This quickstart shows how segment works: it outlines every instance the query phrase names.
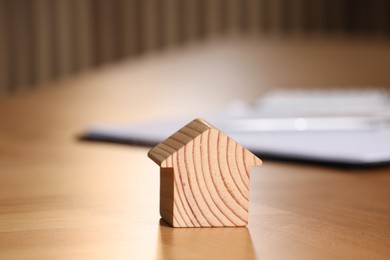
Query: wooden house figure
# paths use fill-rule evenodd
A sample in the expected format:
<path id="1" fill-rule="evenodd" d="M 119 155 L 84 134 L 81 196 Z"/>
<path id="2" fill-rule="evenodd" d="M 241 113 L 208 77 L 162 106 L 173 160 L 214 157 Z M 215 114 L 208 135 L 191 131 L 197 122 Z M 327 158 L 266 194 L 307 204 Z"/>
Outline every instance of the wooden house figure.
<path id="1" fill-rule="evenodd" d="M 150 150 L 148 156 L 160 166 L 160 215 L 167 223 L 174 227 L 229 227 L 246 226 L 248 222 L 249 188 L 250 170 L 252 166 L 260 166 L 262 161 L 229 137 L 202 119 L 195 119 L 168 138 Z"/>

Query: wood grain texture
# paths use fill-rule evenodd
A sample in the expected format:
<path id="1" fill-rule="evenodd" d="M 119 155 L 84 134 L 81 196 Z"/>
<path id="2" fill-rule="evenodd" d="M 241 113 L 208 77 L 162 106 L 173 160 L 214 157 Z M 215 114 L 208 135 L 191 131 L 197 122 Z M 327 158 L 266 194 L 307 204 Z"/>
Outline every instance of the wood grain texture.
<path id="1" fill-rule="evenodd" d="M 163 219 L 173 227 L 223 227 L 246 226 L 248 222 L 249 188 L 250 170 L 252 166 L 258 166 L 262 164 L 261 160 L 223 133 L 202 119 L 195 119 L 161 143 L 149 151 L 148 156 L 161 167 L 160 204 L 160 213 Z"/>

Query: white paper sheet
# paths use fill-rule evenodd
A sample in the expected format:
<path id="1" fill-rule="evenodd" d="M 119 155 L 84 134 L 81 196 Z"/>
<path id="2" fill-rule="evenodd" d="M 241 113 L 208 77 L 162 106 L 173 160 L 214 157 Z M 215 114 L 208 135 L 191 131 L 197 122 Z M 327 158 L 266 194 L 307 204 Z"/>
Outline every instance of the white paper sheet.
<path id="1" fill-rule="evenodd" d="M 353 166 L 366 166 L 390 163 L 390 125 L 382 118 L 388 118 L 390 105 L 388 96 L 384 97 L 381 93 L 375 92 L 369 99 L 365 99 L 370 93 L 359 92 L 355 93 L 345 92 L 341 93 L 337 96 L 339 101 L 331 97 L 338 93 L 321 93 L 317 96 L 318 101 L 313 101 L 317 97 L 312 93 L 295 94 L 295 101 L 294 94 L 285 91 L 280 94 L 271 93 L 270 98 L 261 98 L 254 107 L 242 102 L 233 102 L 220 116 L 206 117 L 205 119 L 242 145 L 257 155 L 269 158 L 306 161 Z M 122 143 L 156 145 L 195 118 L 178 119 L 157 121 L 138 124 L 114 125 L 101 125 L 90 127 L 83 136 L 84 139 L 107 141 Z M 327 109 L 325 105 L 329 103 L 326 99 L 333 101 L 332 109 Z M 261 120 L 258 126 L 252 122 L 245 122 L 243 120 Z M 324 117 L 324 112 L 332 111 L 332 117 Z M 306 100 L 311 103 L 310 107 L 305 107 Z M 335 109 L 335 104 L 340 104 L 339 108 Z M 312 104 L 322 105 L 316 107 Z M 350 117 L 339 117 L 345 115 Z"/>

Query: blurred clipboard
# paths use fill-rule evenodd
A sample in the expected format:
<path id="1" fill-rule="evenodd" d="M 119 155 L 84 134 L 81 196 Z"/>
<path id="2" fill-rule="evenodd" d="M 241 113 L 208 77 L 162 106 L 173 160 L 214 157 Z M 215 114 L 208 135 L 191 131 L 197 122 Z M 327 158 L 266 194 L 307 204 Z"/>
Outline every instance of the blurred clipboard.
<path id="1" fill-rule="evenodd" d="M 254 108 L 242 102 L 235 102 L 220 115 L 203 117 L 209 122 L 261 158 L 306 162 L 349 167 L 363 167 L 390 164 L 390 126 L 383 116 L 387 112 L 389 107 L 386 101 L 378 107 L 371 104 L 367 114 L 367 107 L 364 112 L 355 113 L 358 106 L 349 107 L 343 101 L 343 111 L 332 105 L 324 110 L 314 106 L 304 109 L 297 107 L 291 110 L 291 100 L 286 104 L 281 104 L 280 97 L 276 94 L 277 106 L 270 101 L 275 101 L 275 95 L 265 100 L 266 106 L 263 101 L 260 108 Z M 82 139 L 128 144 L 134 144 L 152 146 L 164 140 L 194 118 L 187 118 L 120 125 L 97 125 L 91 127 L 82 135 Z M 367 93 L 363 93 L 365 103 L 378 102 L 378 100 L 367 100 Z M 324 98 L 324 94 L 320 93 L 321 99 Z M 314 97 L 310 97 L 311 103 Z M 284 91 L 282 96 L 287 95 Z M 291 93 L 286 93 L 291 97 Z"/>

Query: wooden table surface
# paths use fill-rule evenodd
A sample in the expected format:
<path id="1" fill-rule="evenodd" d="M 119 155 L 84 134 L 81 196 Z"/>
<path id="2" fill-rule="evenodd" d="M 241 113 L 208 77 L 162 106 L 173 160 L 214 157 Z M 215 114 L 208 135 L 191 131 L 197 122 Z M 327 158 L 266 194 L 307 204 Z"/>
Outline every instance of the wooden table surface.
<path id="1" fill-rule="evenodd" d="M 262 167 L 252 172 L 249 223 L 248 228 L 174 229 L 166 226 L 159 218 L 159 169 L 146 155 L 149 148 L 77 141 L 77 136 L 89 125 L 95 123 L 138 122 L 188 114 L 199 114 L 219 109 L 235 98 L 251 101 L 271 86 L 324 86 L 377 85 L 390 86 L 390 44 L 378 41 L 324 40 L 312 39 L 308 41 L 275 39 L 261 40 L 247 38 L 214 40 L 156 53 L 111 65 L 34 90 L 18 93 L 0 101 L 0 259 L 298 259 L 390 259 L 390 166 L 361 170 L 352 170 L 265 160 Z"/>

